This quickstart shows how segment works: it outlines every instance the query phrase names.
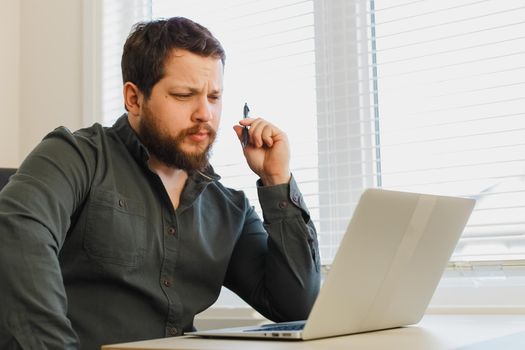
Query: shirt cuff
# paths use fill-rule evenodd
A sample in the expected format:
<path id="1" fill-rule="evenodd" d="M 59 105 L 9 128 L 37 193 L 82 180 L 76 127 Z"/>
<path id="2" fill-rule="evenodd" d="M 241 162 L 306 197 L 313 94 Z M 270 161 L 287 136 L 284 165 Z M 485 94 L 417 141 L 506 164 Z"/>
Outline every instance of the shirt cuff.
<path id="1" fill-rule="evenodd" d="M 261 179 L 257 180 L 257 188 L 259 200 L 262 209 L 265 222 L 269 223 L 281 220 L 284 218 L 301 215 L 306 223 L 310 220 L 310 215 L 298 186 L 292 174 L 289 183 L 271 186 L 263 186 Z"/>

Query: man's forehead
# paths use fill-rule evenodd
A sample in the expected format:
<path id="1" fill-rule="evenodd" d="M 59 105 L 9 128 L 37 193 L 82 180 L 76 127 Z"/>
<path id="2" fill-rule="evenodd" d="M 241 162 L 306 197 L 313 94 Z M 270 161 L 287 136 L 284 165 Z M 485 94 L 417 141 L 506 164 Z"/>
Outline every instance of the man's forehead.
<path id="1" fill-rule="evenodd" d="M 186 64 L 208 66 L 215 68 L 223 68 L 222 60 L 218 57 L 212 56 L 205 56 L 194 53 L 184 49 L 173 49 L 167 57 L 166 63 L 170 63 Z"/>
<path id="2" fill-rule="evenodd" d="M 164 74 L 162 80 L 171 88 L 176 88 L 190 90 L 203 90 L 206 86 L 206 90 L 212 90 L 216 92 L 222 92 L 223 78 L 222 60 L 211 57 L 200 56 L 184 50 L 174 50 L 170 56 L 166 61 L 164 69 Z"/>

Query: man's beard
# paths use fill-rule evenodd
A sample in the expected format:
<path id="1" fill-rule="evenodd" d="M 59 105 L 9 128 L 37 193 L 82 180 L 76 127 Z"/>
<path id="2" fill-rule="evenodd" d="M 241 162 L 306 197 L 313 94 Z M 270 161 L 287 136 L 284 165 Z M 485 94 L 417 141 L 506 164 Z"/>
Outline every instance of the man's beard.
<path id="1" fill-rule="evenodd" d="M 188 172 L 202 170 L 208 166 L 211 148 L 216 136 L 216 132 L 209 124 L 203 123 L 197 124 L 192 127 L 182 130 L 174 137 L 168 135 L 167 131 L 158 124 L 147 106 L 144 106 L 143 115 L 140 122 L 138 133 L 140 139 L 149 152 L 166 165 L 172 167 L 185 170 Z M 204 128 L 208 133 L 209 143 L 203 151 L 198 153 L 186 153 L 181 147 L 186 137 L 189 135 L 197 133 Z"/>

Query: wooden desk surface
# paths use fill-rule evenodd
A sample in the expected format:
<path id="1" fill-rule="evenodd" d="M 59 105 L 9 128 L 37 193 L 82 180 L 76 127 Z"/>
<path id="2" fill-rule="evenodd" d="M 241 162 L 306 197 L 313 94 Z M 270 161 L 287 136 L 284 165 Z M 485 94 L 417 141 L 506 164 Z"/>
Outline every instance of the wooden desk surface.
<path id="1" fill-rule="evenodd" d="M 307 341 L 246 340 L 205 339 L 189 336 L 157 339 L 137 342 L 103 346 L 102 350 L 135 350 L 139 349 L 148 350 L 184 349 L 199 350 L 232 350 L 241 349 L 246 350 L 273 349 L 280 350 L 291 349 L 316 350 L 320 349 L 341 350 L 355 349 L 362 350 L 394 349 L 411 350 L 447 350 L 451 349 L 472 350 L 521 350 L 525 349 L 525 315 L 427 315 L 418 325 L 382 331 Z"/>

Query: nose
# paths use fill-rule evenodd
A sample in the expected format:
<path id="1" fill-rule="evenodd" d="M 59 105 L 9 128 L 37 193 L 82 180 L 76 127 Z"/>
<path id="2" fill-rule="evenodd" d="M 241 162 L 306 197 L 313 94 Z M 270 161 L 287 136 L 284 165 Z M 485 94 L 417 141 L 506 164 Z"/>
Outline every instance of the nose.
<path id="1" fill-rule="evenodd" d="M 210 104 L 206 96 L 203 97 L 205 98 L 200 98 L 197 100 L 195 109 L 193 113 L 192 118 L 194 122 L 209 122 L 213 117 L 211 111 Z"/>

